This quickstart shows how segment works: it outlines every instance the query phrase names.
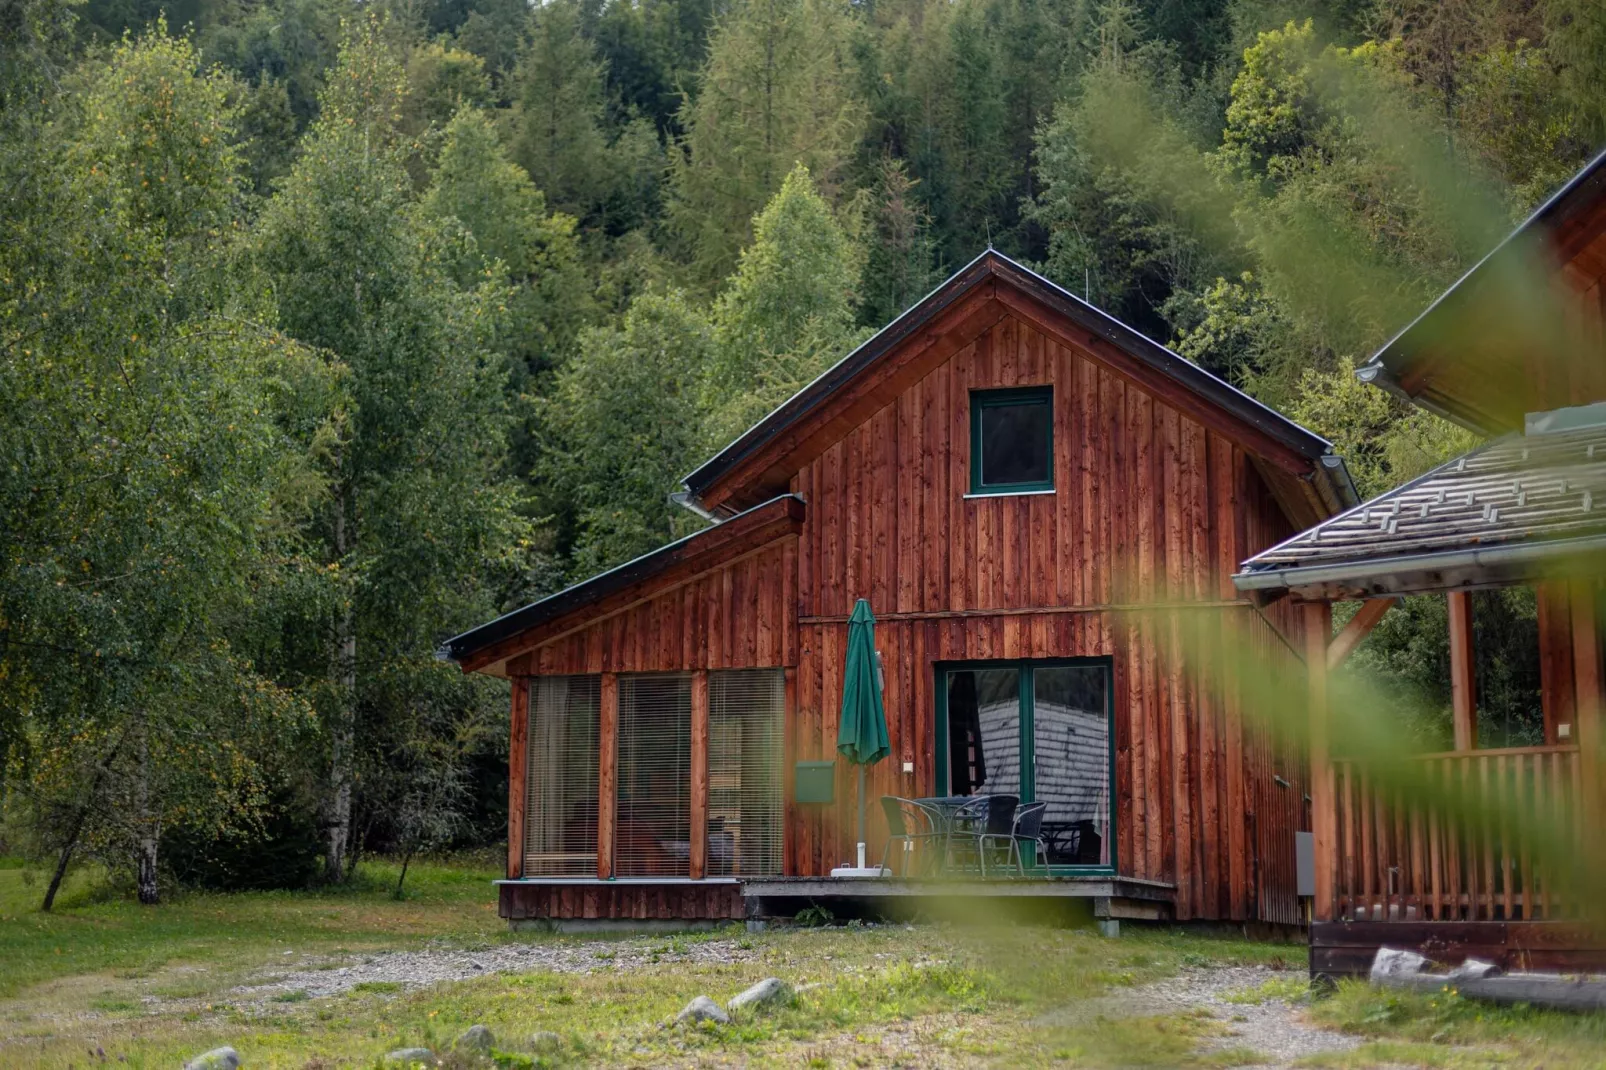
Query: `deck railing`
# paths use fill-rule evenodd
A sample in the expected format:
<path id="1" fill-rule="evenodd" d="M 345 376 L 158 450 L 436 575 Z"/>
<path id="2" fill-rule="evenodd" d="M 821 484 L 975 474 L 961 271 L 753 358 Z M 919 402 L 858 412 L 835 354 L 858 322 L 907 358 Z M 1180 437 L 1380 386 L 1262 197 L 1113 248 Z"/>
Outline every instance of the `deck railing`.
<path id="1" fill-rule="evenodd" d="M 1579 754 L 1576 746 L 1546 746 L 1439 753 L 1421 756 L 1426 784 L 1477 794 L 1487 804 L 1480 810 L 1436 804 L 1405 805 L 1398 792 L 1371 784 L 1364 769 L 1350 761 L 1335 761 L 1336 825 L 1335 918 L 1353 921 L 1478 921 L 1545 920 L 1576 917 L 1577 910 L 1533 856 L 1532 847 L 1512 828 L 1515 816 L 1524 814 L 1548 822 L 1568 822 L 1580 805 Z"/>

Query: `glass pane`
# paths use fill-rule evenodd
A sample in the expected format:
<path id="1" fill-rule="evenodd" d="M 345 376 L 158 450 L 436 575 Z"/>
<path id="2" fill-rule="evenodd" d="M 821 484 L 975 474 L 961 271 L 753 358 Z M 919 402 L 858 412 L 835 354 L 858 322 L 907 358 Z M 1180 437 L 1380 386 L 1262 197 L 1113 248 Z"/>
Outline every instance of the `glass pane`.
<path id="1" fill-rule="evenodd" d="M 1051 476 L 1050 435 L 1051 407 L 1046 398 L 1015 404 L 985 404 L 980 409 L 981 479 L 984 486 L 1050 482 Z"/>
<path id="2" fill-rule="evenodd" d="M 949 790 L 950 795 L 1020 794 L 1020 731 L 1019 670 L 1012 668 L 955 671 L 948 674 L 948 712 L 950 765 Z"/>
<path id="3" fill-rule="evenodd" d="M 767 876 L 781 873 L 784 818 L 782 757 L 784 744 L 784 672 L 778 669 L 711 672 L 709 678 L 708 806 L 707 811 L 707 875 L 712 876 Z"/>
<path id="4" fill-rule="evenodd" d="M 617 806 L 615 840 L 615 874 L 620 877 L 685 876 L 689 873 L 690 839 L 690 676 L 681 674 L 620 676 L 617 757 Z"/>
<path id="5" fill-rule="evenodd" d="M 1107 709 L 1107 673 L 1102 666 L 1037 667 L 1034 676 L 1034 771 L 1036 800 L 1047 803 L 1042 829 L 1050 865 L 1108 865 L 1110 860 L 1110 742 Z"/>
<path id="6" fill-rule="evenodd" d="M 594 876 L 596 872 L 598 737 L 600 676 L 546 676 L 531 682 L 528 737 L 525 865 L 524 876 Z"/>

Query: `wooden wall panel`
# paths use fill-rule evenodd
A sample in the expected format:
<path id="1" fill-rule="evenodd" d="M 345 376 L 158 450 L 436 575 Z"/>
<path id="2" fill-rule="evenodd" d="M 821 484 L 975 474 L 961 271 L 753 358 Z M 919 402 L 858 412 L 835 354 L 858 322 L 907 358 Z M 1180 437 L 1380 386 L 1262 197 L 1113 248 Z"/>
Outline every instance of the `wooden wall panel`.
<path id="1" fill-rule="evenodd" d="M 590 621 L 523 654 L 511 664 L 529 675 L 612 672 L 646 672 L 788 666 L 796 662 L 797 536 L 787 536 L 613 614 Z"/>
<path id="2" fill-rule="evenodd" d="M 798 760 L 831 758 L 836 735 L 847 615 L 858 597 L 871 599 L 886 669 L 891 757 L 871 770 L 867 794 L 924 795 L 935 790 L 934 665 L 939 661 L 1107 655 L 1115 664 L 1117 865 L 1123 875 L 1177 882 L 1177 917 L 1299 921 L 1293 890 L 1293 831 L 1304 827 L 1303 774 L 1291 750 L 1245 719 L 1231 682 L 1199 673 L 1174 656 L 1186 619 L 1202 614 L 1241 622 L 1244 639 L 1267 657 L 1291 656 L 1280 635 L 1299 635 L 1297 620 L 1267 622 L 1237 596 L 1229 578 L 1243 559 L 1293 532 L 1248 456 L 1233 443 L 1070 348 L 1008 316 L 799 472 L 790 488 L 808 502 L 798 553 L 797 709 L 788 743 Z M 969 498 L 969 391 L 1046 383 L 1055 386 L 1055 494 Z M 852 859 L 855 822 L 854 779 L 843 763 L 834 805 L 794 807 L 787 873 L 815 876 Z M 872 856 L 877 856 L 886 835 L 872 806 Z"/>

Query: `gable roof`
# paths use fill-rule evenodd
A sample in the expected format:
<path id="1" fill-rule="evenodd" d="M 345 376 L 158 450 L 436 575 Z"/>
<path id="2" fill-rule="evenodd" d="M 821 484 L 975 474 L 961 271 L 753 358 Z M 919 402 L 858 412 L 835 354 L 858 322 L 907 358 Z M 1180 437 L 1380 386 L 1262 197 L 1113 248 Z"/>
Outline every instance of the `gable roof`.
<path id="1" fill-rule="evenodd" d="M 1010 313 L 1081 348 L 1177 407 L 1227 423 L 1229 436 L 1272 468 L 1304 480 L 1315 492 L 1314 520 L 1356 501 L 1346 468 L 1324 439 L 1008 257 L 990 248 L 686 477 L 683 482 L 688 505 L 729 512 L 784 489 L 792 474 L 926 372 L 970 343 Z"/>
<path id="2" fill-rule="evenodd" d="M 805 505 L 797 496 L 784 495 L 750 509 L 730 519 L 666 545 L 445 641 L 438 656 L 458 662 L 464 671 L 492 671 L 507 658 L 541 641 L 541 634 L 583 612 L 613 611 L 645 598 L 684 577 L 712 569 L 731 558 L 800 531 Z"/>
<path id="3" fill-rule="evenodd" d="M 1498 583 L 1532 582 L 1565 567 L 1570 559 L 1590 554 L 1596 563 L 1606 546 L 1606 404 L 1553 413 L 1536 421 L 1528 434 L 1512 434 L 1493 441 L 1249 559 L 1234 580 L 1240 590 L 1326 599 L 1375 597 Z"/>
<path id="4" fill-rule="evenodd" d="M 1522 428 L 1524 414 L 1588 400 L 1545 393 L 1533 353 L 1556 348 L 1522 343 L 1524 337 L 1555 329 L 1558 314 L 1532 290 L 1536 263 L 1561 271 L 1586 254 L 1592 263 L 1604 255 L 1599 242 L 1606 233 L 1606 152 L 1599 154 L 1571 178 L 1499 244 L 1357 370 L 1358 378 L 1379 385 L 1430 411 L 1487 436 Z"/>

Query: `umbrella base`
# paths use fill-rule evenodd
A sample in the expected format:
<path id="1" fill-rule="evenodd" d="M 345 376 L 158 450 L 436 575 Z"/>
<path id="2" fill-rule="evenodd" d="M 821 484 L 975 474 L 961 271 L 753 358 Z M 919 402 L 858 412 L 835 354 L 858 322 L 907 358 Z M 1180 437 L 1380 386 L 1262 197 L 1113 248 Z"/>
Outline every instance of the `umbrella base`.
<path id="1" fill-rule="evenodd" d="M 843 866 L 832 869 L 829 875 L 833 878 L 879 878 L 892 876 L 891 871 L 878 866 L 868 867 Z"/>

